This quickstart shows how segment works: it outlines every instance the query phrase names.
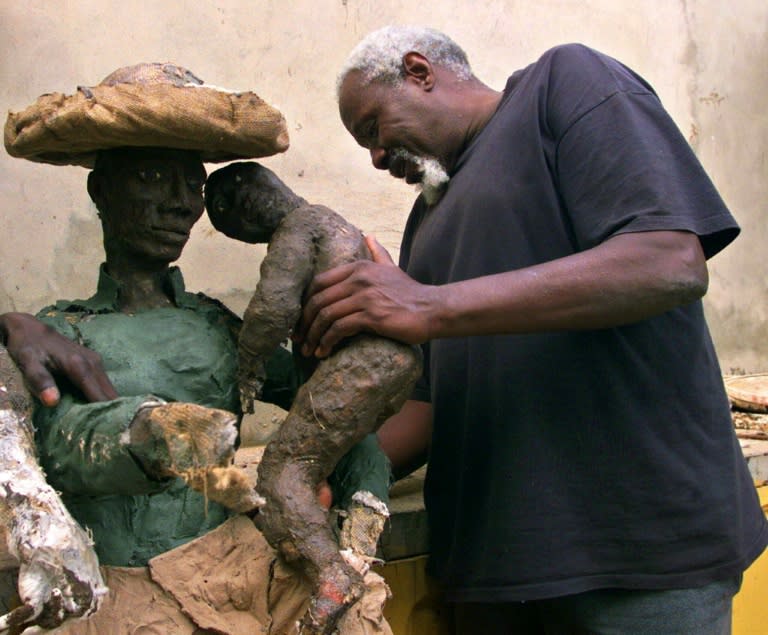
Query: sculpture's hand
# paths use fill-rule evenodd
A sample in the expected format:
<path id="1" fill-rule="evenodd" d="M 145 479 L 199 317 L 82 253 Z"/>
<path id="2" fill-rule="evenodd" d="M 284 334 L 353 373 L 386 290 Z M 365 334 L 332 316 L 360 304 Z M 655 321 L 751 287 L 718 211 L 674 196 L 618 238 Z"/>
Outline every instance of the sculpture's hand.
<path id="1" fill-rule="evenodd" d="M 334 495 L 334 504 L 343 508 L 344 517 L 340 538 L 340 546 L 344 549 L 350 549 L 358 556 L 370 558 L 375 557 L 379 537 L 389 516 L 387 505 L 389 500 L 389 490 L 392 479 L 391 464 L 379 444 L 375 434 L 369 434 L 341 459 L 329 479 Z"/>
<path id="2" fill-rule="evenodd" d="M 266 379 L 266 368 L 263 356 L 257 355 L 249 355 L 241 346 L 239 350 L 239 364 L 238 383 L 239 387 L 242 411 L 245 413 L 254 413 L 254 401 L 259 400 L 261 396 L 264 383 Z"/>
<path id="3" fill-rule="evenodd" d="M 57 493 L 46 481 L 45 476 L 37 461 L 32 420 L 33 400 L 24 386 L 23 379 L 4 348 L 0 346 L 0 532 L 8 555 L 19 564 L 18 589 L 20 606 L 0 617 L 0 633 L 20 633 L 27 626 L 37 625 L 53 629 L 66 619 L 92 613 L 97 609 L 100 599 L 106 592 L 91 538 L 72 517 Z"/>
<path id="4" fill-rule="evenodd" d="M 18 633 L 25 627 L 36 625 L 46 628 L 55 628 L 68 619 L 90 614 L 97 610 L 100 600 L 108 592 L 104 585 L 90 538 L 73 520 L 70 526 L 57 518 L 45 527 L 58 538 L 43 539 L 32 548 L 24 549 L 20 555 L 22 559 L 19 570 L 18 589 L 23 604 L 0 618 L 0 633 Z"/>
<path id="5" fill-rule="evenodd" d="M 157 478 L 178 477 L 189 479 L 202 470 L 230 465 L 233 461 L 237 434 L 237 417 L 230 412 L 189 403 L 174 402 L 170 403 L 151 403 L 137 411 L 130 427 L 130 449 L 148 473 Z"/>
<path id="6" fill-rule="evenodd" d="M 103 401 L 117 398 L 118 394 L 104 371 L 101 358 L 97 353 L 68 339 L 30 315 L 22 313 L 8 313 L 0 315 L 0 335 L 5 341 L 6 348 L 21 372 L 29 389 L 45 406 L 55 406 L 61 397 L 54 376 L 58 375 L 66 378 L 81 391 L 89 401 Z"/>
<path id="7" fill-rule="evenodd" d="M 376 558 L 379 539 L 390 513 L 385 503 L 373 495 L 367 496 L 358 493 L 345 511 L 345 515 L 342 524 L 339 541 L 341 549 L 349 549 L 356 555 L 363 558 L 372 560 Z"/>

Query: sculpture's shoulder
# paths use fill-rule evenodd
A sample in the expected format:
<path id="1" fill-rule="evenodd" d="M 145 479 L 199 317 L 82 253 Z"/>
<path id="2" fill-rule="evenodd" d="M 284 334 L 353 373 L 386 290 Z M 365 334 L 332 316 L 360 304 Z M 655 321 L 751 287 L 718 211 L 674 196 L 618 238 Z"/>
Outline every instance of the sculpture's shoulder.
<path id="1" fill-rule="evenodd" d="M 293 211 L 287 216 L 285 220 L 291 222 L 298 222 L 309 223 L 320 230 L 334 235 L 339 229 L 343 229 L 351 233 L 356 233 L 362 236 L 362 232 L 351 222 L 334 210 L 326 206 L 318 204 L 306 204 Z"/>
<path id="2" fill-rule="evenodd" d="M 351 222 L 335 211 L 323 205 L 315 204 L 306 204 L 289 213 L 281 224 L 281 234 L 291 234 L 302 233 L 311 238 L 317 252 L 315 261 L 320 271 L 337 265 L 370 258 L 365 242 L 363 232 Z"/>

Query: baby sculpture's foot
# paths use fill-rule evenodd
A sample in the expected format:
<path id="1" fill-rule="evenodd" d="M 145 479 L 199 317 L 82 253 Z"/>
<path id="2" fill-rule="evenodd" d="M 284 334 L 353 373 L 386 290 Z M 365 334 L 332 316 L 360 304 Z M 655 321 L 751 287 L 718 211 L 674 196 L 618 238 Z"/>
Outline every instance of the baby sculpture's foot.
<path id="1" fill-rule="evenodd" d="M 300 627 L 300 635 L 330 635 L 334 632 L 339 621 L 346 611 L 364 595 L 365 587 L 362 576 L 341 560 L 326 567 L 320 574 L 315 594 L 311 598 L 309 608 L 302 620 Z"/>

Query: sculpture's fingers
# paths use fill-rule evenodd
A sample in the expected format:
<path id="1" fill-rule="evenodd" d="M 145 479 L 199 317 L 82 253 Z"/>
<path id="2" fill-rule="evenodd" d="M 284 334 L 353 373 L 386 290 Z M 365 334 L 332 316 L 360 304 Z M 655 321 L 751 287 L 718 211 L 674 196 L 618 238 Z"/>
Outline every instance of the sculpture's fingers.
<path id="1" fill-rule="evenodd" d="M 243 413 L 250 414 L 254 412 L 254 403 L 257 399 L 259 395 L 252 385 L 246 382 L 242 382 L 240 389 L 240 394 L 241 408 Z"/>
<path id="2" fill-rule="evenodd" d="M 0 617 L 0 635 L 5 635 L 11 632 L 12 628 L 16 632 L 21 631 L 20 627 L 24 625 L 32 625 L 36 616 L 33 606 L 22 605 L 5 614 Z"/>

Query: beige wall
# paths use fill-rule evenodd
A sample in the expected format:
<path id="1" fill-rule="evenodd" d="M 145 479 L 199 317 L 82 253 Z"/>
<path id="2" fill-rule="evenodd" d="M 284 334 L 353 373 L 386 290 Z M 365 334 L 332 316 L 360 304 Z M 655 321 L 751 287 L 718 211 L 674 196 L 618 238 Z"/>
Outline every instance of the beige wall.
<path id="1" fill-rule="evenodd" d="M 144 61 L 173 61 L 190 69 L 209 83 L 235 89 L 251 89 L 284 111 L 293 142 L 286 154 L 264 160 L 307 199 L 334 207 L 395 251 L 413 193 L 410 187 L 370 168 L 367 153 L 356 146 L 338 121 L 334 92 L 335 73 L 350 48 L 368 31 L 389 23 L 424 23 L 446 31 L 464 46 L 479 77 L 498 89 L 513 70 L 534 60 L 550 46 L 577 40 L 615 56 L 640 72 L 655 86 L 667 108 L 690 141 L 744 230 L 735 244 L 711 261 L 711 286 L 705 305 L 724 369 L 768 370 L 768 227 L 762 210 L 768 195 L 766 179 L 768 63 L 768 5 L 762 0 L 645 0 L 544 0 L 537 2 L 510 0 L 448 0 L 415 2 L 359 0 L 223 0 L 213 2 L 82 0 L 0 0 L 0 107 L 19 111 L 45 91 L 73 92 L 78 84 L 95 84 L 117 67 Z M 85 169 L 47 166 L 14 159 L 0 154 L 0 310 L 33 310 L 55 299 L 87 296 L 92 290 L 101 253 L 99 225 L 85 191 Z M 255 282 L 261 251 L 236 244 L 214 233 L 204 218 L 197 226 L 181 263 L 190 288 L 219 297 L 240 312 Z"/>

